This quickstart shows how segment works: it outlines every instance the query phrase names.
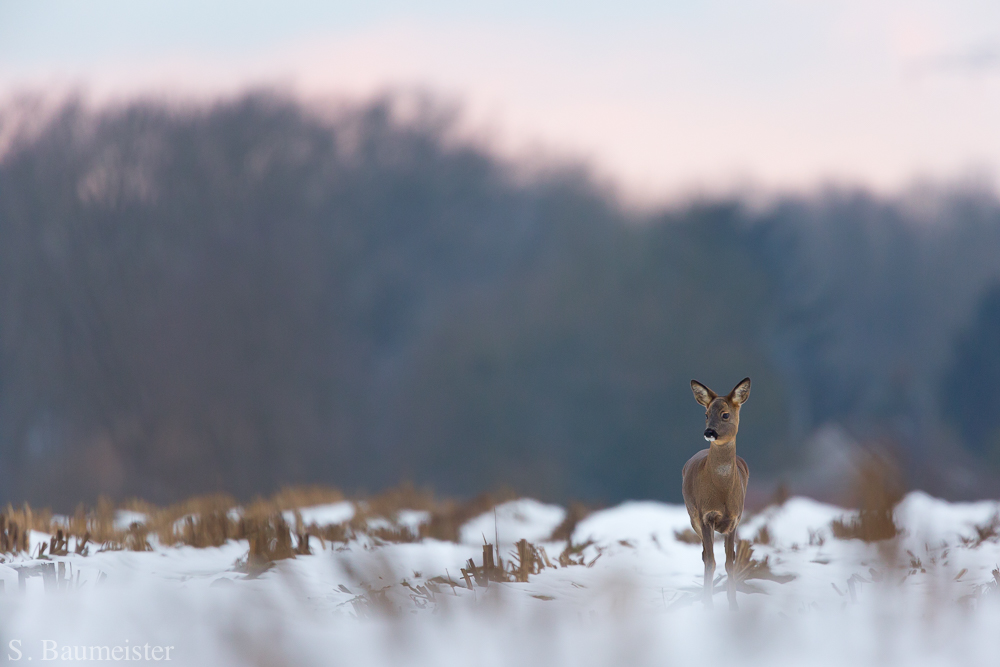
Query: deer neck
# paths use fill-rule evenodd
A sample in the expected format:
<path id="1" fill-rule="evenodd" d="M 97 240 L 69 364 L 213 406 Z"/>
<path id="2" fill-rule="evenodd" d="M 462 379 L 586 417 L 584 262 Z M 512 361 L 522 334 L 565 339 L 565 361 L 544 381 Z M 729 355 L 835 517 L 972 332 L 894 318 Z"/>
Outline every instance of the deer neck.
<path id="1" fill-rule="evenodd" d="M 726 444 L 719 444 L 711 443 L 709 450 L 709 454 L 707 458 L 707 468 L 714 477 L 720 480 L 729 480 L 736 476 L 736 443 L 734 439 Z"/>

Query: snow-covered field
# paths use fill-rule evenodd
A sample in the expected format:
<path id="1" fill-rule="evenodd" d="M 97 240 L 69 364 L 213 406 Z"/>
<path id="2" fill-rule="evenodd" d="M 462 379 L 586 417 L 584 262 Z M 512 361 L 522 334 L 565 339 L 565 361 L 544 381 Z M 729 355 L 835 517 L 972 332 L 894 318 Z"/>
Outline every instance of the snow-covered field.
<path id="1" fill-rule="evenodd" d="M 280 561 L 259 577 L 249 578 L 233 566 L 248 550 L 247 542 L 231 541 L 221 548 L 165 547 L 155 544 L 152 552 L 110 551 L 40 560 L 8 556 L 0 568 L 0 660 L 17 662 L 72 658 L 124 658 L 198 665 L 713 665 L 733 661 L 742 665 L 1000 665 L 1000 596 L 992 570 L 1000 564 L 1000 542 L 975 527 L 988 526 L 1000 509 L 1000 502 L 951 504 L 914 491 L 895 509 L 901 537 L 875 544 L 833 538 L 830 522 L 848 511 L 797 497 L 745 520 L 740 536 L 750 540 L 766 525 L 770 543 L 754 545 L 754 559 L 765 558 L 776 575 L 795 575 L 791 582 L 747 581 L 758 593 L 739 593 L 739 612 L 726 608 L 722 543 L 716 545 L 719 575 L 714 609 L 706 609 L 697 597 L 703 573 L 699 546 L 676 539 L 689 525 L 684 507 L 651 502 L 631 502 L 592 514 L 576 525 L 571 542 L 589 545 L 572 558 L 581 564 L 558 565 L 567 543 L 546 541 L 565 516 L 564 509 L 526 499 L 504 504 L 462 526 L 459 543 L 428 540 L 384 544 L 361 532 L 346 544 L 312 541 L 313 554 Z M 482 565 L 484 539 L 492 544 L 498 536 L 501 554 L 507 561 L 522 537 L 543 548 L 551 564 L 522 583 L 506 582 L 468 588 L 460 571 L 470 558 Z M 355 516 L 350 502 L 299 510 L 305 523 L 344 522 Z M 406 512 L 383 521 L 417 530 L 426 513 Z M 49 537 L 33 532 L 33 547 Z M 123 524 L 143 518 L 122 515 Z"/>

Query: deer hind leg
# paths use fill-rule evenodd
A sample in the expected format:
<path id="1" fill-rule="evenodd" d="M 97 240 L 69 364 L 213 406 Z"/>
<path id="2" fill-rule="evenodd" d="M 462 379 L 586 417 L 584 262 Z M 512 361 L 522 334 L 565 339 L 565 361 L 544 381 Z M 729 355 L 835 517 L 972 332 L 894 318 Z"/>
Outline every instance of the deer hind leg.
<path id="1" fill-rule="evenodd" d="M 726 568 L 727 576 L 727 592 L 730 609 L 735 611 L 738 607 L 736 597 L 737 578 L 735 556 L 735 541 L 736 531 L 734 527 L 725 537 Z"/>
<path id="2" fill-rule="evenodd" d="M 713 604 L 713 598 L 712 600 L 715 568 L 714 545 L 714 528 L 709 524 L 703 521 L 701 525 L 701 533 L 703 544 L 704 580 L 704 604 L 710 608 Z"/>

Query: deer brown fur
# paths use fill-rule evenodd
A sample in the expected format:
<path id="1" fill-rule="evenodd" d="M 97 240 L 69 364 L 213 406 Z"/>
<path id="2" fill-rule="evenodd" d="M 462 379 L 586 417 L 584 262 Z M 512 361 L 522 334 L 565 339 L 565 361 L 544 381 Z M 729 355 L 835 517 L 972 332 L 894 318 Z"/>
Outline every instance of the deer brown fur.
<path id="1" fill-rule="evenodd" d="M 719 396 L 699 382 L 692 380 L 691 387 L 697 402 L 706 407 L 706 428 L 703 436 L 710 442 L 709 448 L 700 451 L 688 460 L 682 471 L 682 492 L 693 529 L 702 538 L 704 570 L 704 598 L 706 606 L 712 606 L 713 580 L 715 570 L 714 541 L 715 531 L 725 535 L 725 545 L 728 601 L 732 609 L 737 609 L 736 594 L 735 549 L 736 530 L 742 517 L 749 474 L 747 463 L 736 454 L 736 436 L 739 425 L 740 408 L 749 396 L 751 381 L 746 377 L 726 396 Z"/>

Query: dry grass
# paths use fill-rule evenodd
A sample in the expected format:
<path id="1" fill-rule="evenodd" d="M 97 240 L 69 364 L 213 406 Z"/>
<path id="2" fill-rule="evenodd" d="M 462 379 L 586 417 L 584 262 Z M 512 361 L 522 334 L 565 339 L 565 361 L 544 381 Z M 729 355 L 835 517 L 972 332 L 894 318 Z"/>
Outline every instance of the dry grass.
<path id="1" fill-rule="evenodd" d="M 17 523 L 20 528 L 26 530 L 34 530 L 48 532 L 52 517 L 51 511 L 47 509 L 36 509 L 31 507 L 26 503 L 19 509 L 15 509 L 9 503 L 3 513 L 6 516 L 8 524 L 12 522 Z"/>
<path id="2" fill-rule="evenodd" d="M 833 534 L 837 539 L 860 539 L 866 542 L 874 542 L 894 538 L 900 531 L 893 517 L 894 507 L 903 499 L 904 489 L 898 468 L 888 456 L 868 451 L 857 467 L 854 494 L 859 510 L 857 515 L 848 519 L 833 520 L 831 527 Z"/>
<path id="3" fill-rule="evenodd" d="M 220 546 L 235 533 L 235 518 L 229 513 L 238 507 L 235 499 L 223 493 L 196 497 L 164 508 L 150 508 L 146 511 L 147 519 L 145 523 L 156 536 L 161 544 L 168 545 L 183 544 L 197 547 Z"/>
<path id="4" fill-rule="evenodd" d="M 296 555 L 309 554 L 309 534 L 298 535 L 294 547 L 291 529 L 280 514 L 243 518 L 239 520 L 236 538 L 249 540 L 249 548 L 247 556 L 237 564 L 237 570 L 245 572 L 251 577 L 256 577 L 271 567 L 275 561 L 292 558 Z"/>
<path id="5" fill-rule="evenodd" d="M 438 509 L 439 503 L 430 490 L 425 489 L 421 490 L 416 488 L 410 483 L 405 483 L 397 487 L 387 490 L 380 494 L 367 498 L 363 498 L 358 502 L 358 506 L 363 506 L 366 512 L 376 516 L 391 517 L 396 515 L 402 510 L 422 510 L 432 512 Z"/>
<path id="6" fill-rule="evenodd" d="M 537 547 L 523 538 L 516 545 L 517 551 L 511 555 L 510 566 L 510 572 L 516 582 L 527 582 L 530 575 L 535 575 L 548 566 L 552 566 L 543 548 Z"/>
<path id="7" fill-rule="evenodd" d="M 769 506 L 781 507 L 792 496 L 788 487 L 783 481 L 777 486 L 768 502 Z"/>
<path id="8" fill-rule="evenodd" d="M 768 524 L 763 524 L 757 532 L 752 541 L 753 544 L 766 545 L 770 545 L 772 540 L 769 529 Z"/>
<path id="9" fill-rule="evenodd" d="M 412 542 L 426 537 L 457 542 L 459 529 L 466 521 L 489 511 L 499 503 L 518 497 L 510 492 L 481 495 L 469 501 L 438 500 L 429 492 L 407 485 L 355 502 L 356 512 L 350 521 L 334 525 L 304 525 L 299 508 L 345 500 L 338 490 L 313 487 L 286 489 L 267 499 L 262 498 L 241 506 L 234 498 L 221 494 L 194 497 L 162 508 L 135 498 L 116 506 L 103 497 L 91 509 L 80 504 L 72 516 L 54 521 L 50 511 L 8 507 L 0 515 L 0 550 L 11 554 L 28 551 L 27 527 L 53 535 L 37 555 L 62 556 L 71 553 L 86 554 L 93 550 L 151 551 L 154 544 L 208 548 L 221 546 L 231 540 L 247 540 L 247 554 L 236 566 L 252 578 L 269 569 L 277 561 L 309 553 L 316 546 L 326 549 L 327 543 L 344 543 L 361 535 L 378 542 Z M 547 568 L 592 567 L 601 556 L 601 549 L 587 551 L 594 543 L 575 544 L 569 539 L 578 523 L 592 511 L 578 503 L 570 507 L 562 524 L 553 532 L 552 540 L 565 539 L 566 545 L 557 558 L 550 558 L 543 548 L 522 539 L 510 554 L 502 554 L 492 545 L 484 544 L 481 565 L 469 560 L 461 575 L 467 586 L 486 586 L 492 581 L 525 582 Z M 741 542 L 740 577 L 744 580 L 756 578 L 782 580 L 771 572 L 767 560 L 754 561 L 749 543 Z M 402 510 L 428 511 L 429 520 L 421 525 L 418 534 L 397 522 Z M 123 528 L 115 524 L 117 510 L 139 512 L 146 518 Z M 676 534 L 678 540 L 700 545 L 700 540 L 690 529 Z M 767 543 L 766 529 L 760 530 L 756 542 Z M 282 513 L 294 512 L 294 521 Z M 364 603 L 377 605 L 375 598 Z"/>
<path id="10" fill-rule="evenodd" d="M 269 498 L 260 498 L 241 506 L 233 497 L 223 494 L 198 496 L 163 508 L 139 499 L 130 499 L 116 505 L 102 496 L 93 507 L 78 506 L 73 515 L 55 520 L 50 510 L 35 510 L 26 504 L 18 510 L 9 505 L 0 515 L 0 553 L 23 553 L 28 551 L 28 531 L 35 530 L 50 534 L 53 538 L 38 551 L 38 556 L 90 553 L 90 549 L 145 551 L 152 550 L 151 539 L 165 546 L 219 547 L 231 540 L 247 540 L 250 548 L 242 567 L 250 574 L 258 573 L 275 561 L 310 551 L 312 537 L 324 549 L 328 542 L 345 543 L 354 537 L 364 535 L 378 542 L 413 542 L 426 537 L 457 542 L 459 528 L 471 518 L 490 511 L 497 504 L 518 497 L 509 491 L 481 495 L 469 501 L 437 500 L 430 491 L 416 489 L 413 485 L 406 484 L 379 494 L 354 501 L 356 512 L 349 522 L 333 525 L 305 525 L 298 510 L 305 507 L 342 501 L 346 499 L 340 490 L 316 486 L 285 488 Z M 431 517 L 416 531 L 398 522 L 402 510 L 426 511 Z M 141 513 L 145 518 L 126 527 L 116 526 L 116 513 L 120 510 Z M 294 512 L 295 520 L 292 526 L 281 512 Z M 577 521 L 586 513 L 575 509 Z"/>
<path id="11" fill-rule="evenodd" d="M 572 503 L 567 510 L 565 518 L 560 525 L 555 528 L 548 541 L 570 541 L 578 523 L 591 514 L 595 510 L 580 503 Z"/>
<path id="12" fill-rule="evenodd" d="M 776 574 L 771 570 L 768 555 L 761 560 L 753 559 L 753 547 L 748 540 L 738 540 L 736 545 L 735 576 L 737 583 L 737 589 L 747 593 L 756 592 L 761 592 L 757 587 L 747 584 L 748 580 L 766 580 L 784 584 L 796 578 L 794 574 Z"/>
<path id="13" fill-rule="evenodd" d="M 276 510 L 283 511 L 318 505 L 335 503 L 345 500 L 343 493 L 338 489 L 314 485 L 309 486 L 289 487 L 279 491 L 271 498 L 271 502 Z"/>
<path id="14" fill-rule="evenodd" d="M 689 544 L 700 545 L 702 544 L 702 539 L 691 528 L 687 528 L 682 531 L 674 531 L 674 535 L 675 539 L 683 543 Z"/>
<path id="15" fill-rule="evenodd" d="M 28 531 L 24 528 L 25 524 L 18 522 L 16 517 L 11 514 L 0 514 L 0 553 L 13 553 L 26 552 L 28 549 Z"/>
<path id="16" fill-rule="evenodd" d="M 590 539 L 586 543 L 574 544 L 569 541 L 558 557 L 558 562 L 561 567 L 578 566 L 585 565 L 588 567 L 592 567 L 601 555 L 601 551 L 598 547 L 598 554 L 589 564 L 585 560 L 585 550 L 594 544 Z"/>
<path id="17" fill-rule="evenodd" d="M 961 541 L 964 546 L 971 548 L 977 548 L 986 542 L 996 542 L 1000 537 L 1000 515 L 994 514 L 986 524 L 973 526 L 976 533 L 975 537 L 962 537 Z"/>
<path id="18" fill-rule="evenodd" d="M 400 514 L 404 510 L 427 511 L 433 515 L 438 506 L 431 491 L 417 489 L 408 483 L 374 496 L 355 501 L 355 514 L 345 528 L 344 533 L 365 534 L 380 542 L 415 542 L 422 536 L 406 526 L 399 526 L 397 522 Z"/>
<path id="19" fill-rule="evenodd" d="M 319 527 L 314 527 L 310 528 L 310 534 L 312 534 L 324 542 L 336 542 L 345 543 L 349 541 L 350 537 L 346 524 L 335 524 Z"/>
<path id="20" fill-rule="evenodd" d="M 460 570 L 467 588 L 472 589 L 474 584 L 481 587 L 488 587 L 490 582 L 528 582 L 530 576 L 536 575 L 546 568 L 555 569 L 577 565 L 585 565 L 583 550 L 592 544 L 575 545 L 569 544 L 559 558 L 557 565 L 550 560 L 544 548 L 522 539 L 515 546 L 515 551 L 511 552 L 506 562 L 501 557 L 494 545 L 487 543 L 483 545 L 482 565 L 478 567 L 473 559 L 469 559 L 465 567 Z"/>
<path id="21" fill-rule="evenodd" d="M 491 510 L 499 504 L 516 499 L 520 496 L 510 490 L 502 490 L 495 493 L 482 494 L 467 502 L 445 501 L 438 503 L 431 512 L 431 520 L 422 526 L 420 537 L 427 537 L 444 541 L 458 542 L 460 528 L 469 520 Z"/>
<path id="22" fill-rule="evenodd" d="M 379 542 L 402 543 L 411 543 L 419 541 L 421 538 L 419 534 L 414 532 L 407 527 L 379 526 L 374 528 L 368 528 L 366 534 Z"/>

